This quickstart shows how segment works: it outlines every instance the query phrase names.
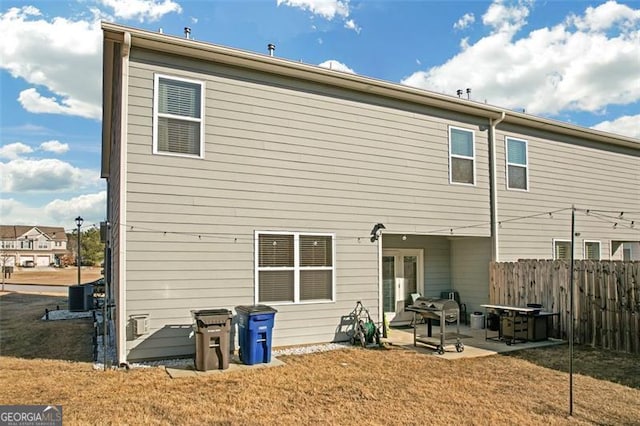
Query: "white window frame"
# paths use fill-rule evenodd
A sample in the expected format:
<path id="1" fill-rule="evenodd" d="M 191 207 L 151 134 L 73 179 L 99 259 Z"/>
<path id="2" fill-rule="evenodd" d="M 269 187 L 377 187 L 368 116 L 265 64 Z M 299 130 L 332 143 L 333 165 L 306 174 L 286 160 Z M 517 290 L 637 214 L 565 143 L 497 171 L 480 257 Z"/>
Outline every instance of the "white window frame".
<path id="1" fill-rule="evenodd" d="M 190 158 L 199 158 L 204 159 L 204 151 L 205 145 L 204 140 L 205 130 L 205 97 L 206 89 L 204 81 L 197 80 L 163 74 L 154 74 L 154 81 L 153 104 L 153 154 L 183 157 Z M 180 81 L 200 85 L 201 89 L 200 104 L 200 118 L 172 115 L 174 114 L 159 113 L 159 82 L 160 78 L 169 80 Z M 196 122 L 200 123 L 200 144 L 199 155 L 161 151 L 158 148 L 158 131 L 159 117 L 163 117 L 186 121 Z"/>
<path id="2" fill-rule="evenodd" d="M 15 249 L 16 243 L 15 245 L 15 241 L 11 240 L 4 240 L 6 241 L 2 241 L 0 245 L 0 248 L 5 249 Z"/>
<path id="3" fill-rule="evenodd" d="M 336 299 L 336 233 L 315 232 L 275 231 L 255 231 L 254 242 L 254 304 L 267 303 L 259 301 L 259 272 L 263 270 L 294 270 L 294 301 L 285 301 L 267 302 L 271 305 L 291 305 L 314 304 L 335 303 Z M 259 267 L 259 239 L 260 235 L 293 235 L 294 239 L 294 267 Z M 299 242 L 300 236 L 307 236 L 330 236 L 332 243 L 332 261 L 333 265 L 330 267 L 300 267 L 300 255 Z M 305 300 L 300 300 L 300 272 L 306 270 L 332 270 L 332 290 L 331 299 Z"/>
<path id="4" fill-rule="evenodd" d="M 600 240 L 585 240 L 587 239 L 583 240 L 583 259 L 586 260 L 602 260 L 602 245 Z M 587 256 L 587 251 L 586 247 L 588 243 L 597 243 L 598 245 L 598 259 L 588 259 Z"/>
<path id="5" fill-rule="evenodd" d="M 470 129 L 454 126 L 449 126 L 448 129 L 449 155 L 449 184 L 472 186 L 476 186 L 477 181 L 476 170 L 476 161 L 475 138 L 475 132 Z M 472 157 L 460 155 L 456 155 L 452 154 L 452 130 L 458 130 L 466 132 L 471 133 L 472 139 L 472 149 L 473 153 Z M 473 183 L 459 182 L 453 181 L 453 177 L 452 158 L 457 158 L 469 160 L 472 160 L 473 168 Z"/>
<path id="6" fill-rule="evenodd" d="M 552 246 L 552 252 L 553 260 L 562 260 L 564 259 L 559 259 L 557 258 L 556 249 L 556 242 L 562 242 L 569 243 L 569 260 L 571 257 L 571 240 L 563 239 L 553 239 Z"/>
<path id="7" fill-rule="evenodd" d="M 512 137 L 505 137 L 505 160 L 506 164 L 505 173 L 505 180 L 507 189 L 515 191 L 528 192 L 530 187 L 529 182 L 529 162 L 528 145 L 528 141 L 523 139 Z M 526 161 L 524 165 L 515 163 L 509 163 L 509 143 L 510 139 L 512 141 L 523 142 L 525 146 L 525 155 Z M 518 188 L 514 188 L 510 186 L 509 177 L 509 166 L 520 167 L 525 169 L 526 179 L 526 189 Z"/>

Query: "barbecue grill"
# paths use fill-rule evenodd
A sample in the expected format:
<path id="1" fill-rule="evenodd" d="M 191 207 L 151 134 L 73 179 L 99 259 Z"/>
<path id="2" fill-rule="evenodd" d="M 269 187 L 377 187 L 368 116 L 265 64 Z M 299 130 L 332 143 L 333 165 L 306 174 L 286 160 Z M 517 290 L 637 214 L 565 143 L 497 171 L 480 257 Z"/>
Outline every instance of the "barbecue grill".
<path id="1" fill-rule="evenodd" d="M 450 299 L 444 299 L 420 297 L 415 300 L 413 304 L 404 309 L 413 312 L 414 318 L 414 346 L 421 343 L 434 348 L 438 354 L 443 354 L 445 350 L 445 343 L 447 340 L 447 335 L 446 331 L 447 325 L 455 323 L 456 328 L 455 339 L 455 348 L 458 353 L 464 351 L 464 346 L 460 340 L 459 324 L 460 316 L 460 311 L 458 303 L 454 300 Z M 426 335 L 418 335 L 416 317 L 419 314 L 425 321 Z M 440 333 L 439 338 L 432 337 L 432 320 L 438 320 L 440 325 Z"/>

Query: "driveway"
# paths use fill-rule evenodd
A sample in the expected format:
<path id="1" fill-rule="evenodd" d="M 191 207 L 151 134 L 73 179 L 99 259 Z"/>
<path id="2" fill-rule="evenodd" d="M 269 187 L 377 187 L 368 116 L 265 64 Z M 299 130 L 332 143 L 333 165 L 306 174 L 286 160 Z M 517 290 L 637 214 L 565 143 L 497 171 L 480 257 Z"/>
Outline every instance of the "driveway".
<path id="1" fill-rule="evenodd" d="M 5 291 L 17 292 L 24 293 L 40 293 L 45 294 L 64 295 L 68 295 L 68 286 L 51 285 L 31 284 L 5 284 L 4 287 Z"/>

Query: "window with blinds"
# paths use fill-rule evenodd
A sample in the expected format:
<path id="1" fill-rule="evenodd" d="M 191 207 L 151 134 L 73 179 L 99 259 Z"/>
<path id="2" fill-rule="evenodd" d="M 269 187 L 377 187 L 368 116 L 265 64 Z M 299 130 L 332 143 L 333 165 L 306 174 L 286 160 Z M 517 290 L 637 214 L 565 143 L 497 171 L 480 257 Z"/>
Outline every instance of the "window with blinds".
<path id="1" fill-rule="evenodd" d="M 528 190 L 528 164 L 527 141 L 511 138 L 506 138 L 507 164 L 507 189 Z"/>
<path id="2" fill-rule="evenodd" d="M 474 135 L 473 131 L 454 127 L 449 127 L 449 152 L 450 156 L 449 160 L 449 173 L 450 183 L 475 184 L 475 158 Z"/>
<path id="3" fill-rule="evenodd" d="M 203 122 L 202 118 L 203 110 L 203 86 L 202 82 L 167 76 L 156 75 L 154 87 L 154 153 L 162 153 L 188 156 L 203 157 Z"/>
<path id="4" fill-rule="evenodd" d="M 589 260 L 600 260 L 600 251 L 601 249 L 599 241 L 584 241 L 584 259 Z"/>
<path id="5" fill-rule="evenodd" d="M 311 234 L 291 232 L 292 233 L 257 233 L 257 239 L 256 274 L 258 303 L 270 303 L 285 302 L 295 303 L 333 300 L 334 288 L 334 236 L 330 234 Z"/>
<path id="6" fill-rule="evenodd" d="M 554 249 L 553 258 L 556 260 L 570 260 L 571 256 L 571 242 L 564 240 L 554 240 Z"/>

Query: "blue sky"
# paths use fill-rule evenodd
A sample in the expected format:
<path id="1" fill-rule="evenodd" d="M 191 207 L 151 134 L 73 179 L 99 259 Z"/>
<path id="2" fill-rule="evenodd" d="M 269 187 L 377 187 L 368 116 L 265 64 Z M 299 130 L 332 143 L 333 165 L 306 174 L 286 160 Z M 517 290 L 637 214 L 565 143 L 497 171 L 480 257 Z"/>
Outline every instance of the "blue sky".
<path id="1" fill-rule="evenodd" d="M 3 0 L 0 6 L 0 95 L 0 224 L 36 224 L 74 228 L 74 217 L 82 215 L 88 227 L 105 219 L 106 184 L 100 179 L 101 20 L 182 36 L 184 27 L 190 27 L 194 39 L 267 54 L 266 45 L 274 42 L 277 56 L 456 96 L 456 90 L 470 88 L 474 100 L 640 139 L 640 0 L 597 1 L 511 0 L 479 1 L 316 0 L 192 1 L 167 0 L 77 0 L 15 1 Z"/>

